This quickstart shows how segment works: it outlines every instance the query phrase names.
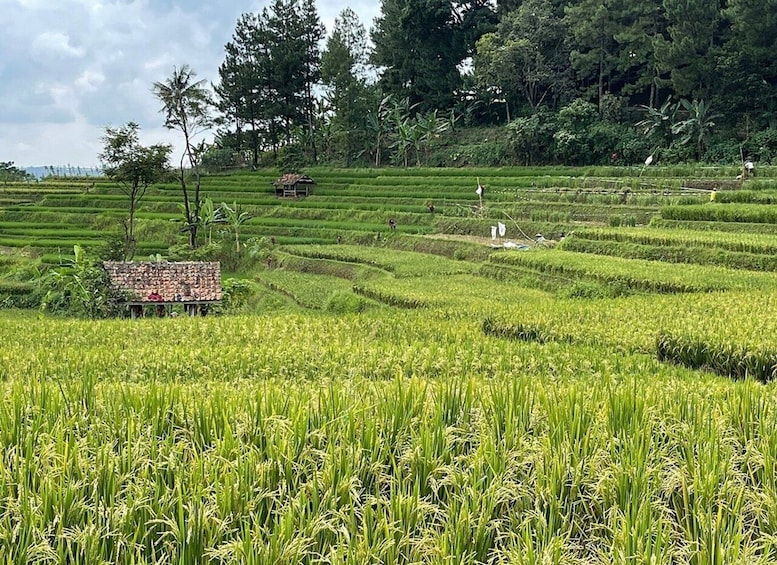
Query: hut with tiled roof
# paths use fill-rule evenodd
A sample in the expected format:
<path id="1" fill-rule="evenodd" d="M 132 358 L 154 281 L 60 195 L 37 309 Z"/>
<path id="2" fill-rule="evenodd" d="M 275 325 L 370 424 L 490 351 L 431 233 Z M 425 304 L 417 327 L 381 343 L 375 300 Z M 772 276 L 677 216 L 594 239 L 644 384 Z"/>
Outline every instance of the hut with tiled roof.
<path id="1" fill-rule="evenodd" d="M 303 174 L 293 173 L 287 173 L 274 182 L 276 196 L 281 197 L 291 197 L 296 198 L 300 196 L 309 196 L 309 186 L 316 183 L 308 176 Z"/>
<path id="2" fill-rule="evenodd" d="M 206 313 L 211 306 L 220 302 L 222 298 L 220 264 L 216 262 L 104 262 L 103 266 L 109 276 L 111 287 L 127 297 L 126 303 L 133 318 L 143 315 L 145 307 L 156 306 L 156 310 L 161 316 L 171 311 L 174 305 L 181 305 L 184 312 L 192 316 Z"/>

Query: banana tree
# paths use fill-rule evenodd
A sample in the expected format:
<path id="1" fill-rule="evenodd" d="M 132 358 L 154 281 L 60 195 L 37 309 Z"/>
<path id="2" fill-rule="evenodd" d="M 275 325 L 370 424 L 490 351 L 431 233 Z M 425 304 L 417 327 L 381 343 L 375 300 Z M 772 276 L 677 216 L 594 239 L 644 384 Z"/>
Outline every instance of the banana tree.
<path id="1" fill-rule="evenodd" d="M 381 155 L 383 147 L 385 143 L 385 138 L 391 130 L 390 118 L 392 97 L 390 95 L 383 98 L 374 109 L 369 112 L 366 118 L 366 123 L 368 131 L 374 136 L 375 148 L 375 166 L 379 167 L 381 163 Z"/>
<path id="2" fill-rule="evenodd" d="M 680 143 L 684 145 L 694 140 L 696 147 L 696 159 L 700 161 L 703 155 L 707 140 L 716 124 L 714 121 L 722 115 L 711 111 L 711 107 L 702 100 L 697 100 L 689 101 L 683 98 L 680 102 L 685 111 L 686 115 L 685 119 L 677 122 L 672 125 L 672 134 L 681 136 Z"/>
<path id="3" fill-rule="evenodd" d="M 423 114 L 417 115 L 417 129 L 419 130 L 425 163 L 428 164 L 430 157 L 432 144 L 434 140 L 452 128 L 451 122 L 438 116 L 437 110 Z"/>
<path id="4" fill-rule="evenodd" d="M 213 227 L 216 225 L 225 223 L 226 219 L 224 215 L 224 211 L 222 207 L 216 207 L 210 197 L 204 199 L 200 210 L 199 221 L 201 227 L 207 230 L 208 236 L 208 245 L 212 244 L 212 237 Z"/>
<path id="5" fill-rule="evenodd" d="M 235 251 L 238 255 L 240 251 L 240 226 L 244 224 L 251 219 L 251 215 L 244 211 L 242 211 L 240 205 L 234 200 L 231 208 L 227 203 L 222 203 L 220 208 L 225 221 L 230 227 L 234 234 L 235 240 Z"/>

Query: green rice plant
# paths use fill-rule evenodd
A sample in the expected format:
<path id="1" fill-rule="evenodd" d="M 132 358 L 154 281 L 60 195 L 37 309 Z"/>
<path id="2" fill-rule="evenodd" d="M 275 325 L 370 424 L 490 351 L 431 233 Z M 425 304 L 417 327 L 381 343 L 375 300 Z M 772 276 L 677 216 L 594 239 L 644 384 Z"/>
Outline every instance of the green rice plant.
<path id="1" fill-rule="evenodd" d="M 651 220 L 650 225 L 661 229 L 689 229 L 695 231 L 711 231 L 762 234 L 777 234 L 777 225 L 772 224 L 734 222 L 712 221 L 699 221 L 671 220 L 655 217 Z"/>
<path id="2" fill-rule="evenodd" d="M 711 343 L 688 336 L 663 333 L 656 338 L 656 349 L 659 360 L 671 362 L 694 368 L 703 368 L 724 375 L 741 379 L 751 378 L 763 382 L 769 381 L 777 376 L 777 351 L 771 350 L 753 349 L 734 344 L 718 343 Z"/>
<path id="3" fill-rule="evenodd" d="M 760 271 L 777 271 L 777 261 L 773 256 L 760 253 L 739 252 L 705 247 L 696 247 L 681 245 L 672 246 L 644 244 L 605 240 L 589 240 L 575 236 L 566 239 L 563 243 L 563 249 L 569 251 L 634 259 L 679 263 L 722 266 L 727 268 Z"/>
<path id="4" fill-rule="evenodd" d="M 702 205 L 668 206 L 661 208 L 660 214 L 663 219 L 674 220 L 758 223 L 777 224 L 777 214 L 771 206 L 758 204 L 729 204 L 725 205 L 706 204 Z"/>
<path id="5" fill-rule="evenodd" d="M 321 310 L 326 308 L 329 301 L 333 295 L 338 295 L 342 293 L 351 293 L 351 283 L 344 279 L 322 275 L 304 274 L 299 272 L 279 269 L 265 270 L 257 276 L 257 280 L 270 289 L 283 294 L 302 307 Z"/>
<path id="6" fill-rule="evenodd" d="M 523 324 L 522 323 L 505 325 L 491 318 L 485 318 L 482 325 L 484 335 L 502 337 L 517 340 L 544 343 L 551 341 L 569 341 L 568 337 L 559 336 L 555 335 L 546 328 L 542 328 Z"/>
<path id="7" fill-rule="evenodd" d="M 137 355 L 112 356 L 108 380 L 91 380 L 110 340 L 121 335 L 134 349 L 143 349 L 148 329 L 156 332 L 156 346 L 180 338 L 180 328 L 159 320 L 100 324 L 101 328 L 55 320 L 40 335 L 24 336 L 15 331 L 21 321 L 3 319 L 3 366 L 12 371 L 36 355 L 16 345 L 57 341 L 75 371 L 57 385 L 63 364 L 41 380 L 17 376 L 6 382 L 6 402 L 0 404 L 0 437 L 6 457 L 0 476 L 2 559 L 15 561 L 45 555 L 62 562 L 127 561 L 284 561 L 316 563 L 322 554 L 349 564 L 362 561 L 575 562 L 621 558 L 637 563 L 760 558 L 765 541 L 754 523 L 736 516 L 760 498 L 758 482 L 737 487 L 736 460 L 722 441 L 738 421 L 756 422 L 756 405 L 742 401 L 735 410 L 724 398 L 739 398 L 738 384 L 705 380 L 708 392 L 699 396 L 697 379 L 653 365 L 653 380 L 639 377 L 639 361 L 620 356 L 620 368 L 586 368 L 587 351 L 543 348 L 518 352 L 476 337 L 466 324 L 418 323 L 418 316 L 394 316 L 369 320 L 292 317 L 176 320 L 205 341 L 194 357 L 207 364 L 206 351 L 220 361 L 216 380 L 160 381 L 157 372 L 134 384 L 123 377 Z M 366 348 L 399 368 L 408 361 L 407 352 L 439 344 L 431 358 L 451 364 L 451 372 L 432 378 L 399 374 L 382 381 L 351 376 L 327 377 L 322 365 L 329 356 L 365 352 L 365 341 L 353 335 L 368 328 L 373 332 Z M 278 332 L 298 336 L 287 348 L 306 359 L 285 377 L 280 364 L 258 356 L 272 340 L 279 355 Z M 192 363 L 181 348 L 145 348 L 145 354 L 182 367 Z M 469 371 L 461 362 L 471 348 L 473 361 L 504 357 L 499 373 Z M 246 369 L 260 363 L 273 371 L 261 380 L 246 377 Z M 307 363 L 320 377 L 300 381 Z M 699 437 L 704 450 L 685 449 Z M 322 352 L 321 334 L 331 342 L 327 353 Z M 11 516 L 18 516 L 20 527 L 9 528 Z M 441 340 L 420 341 L 435 332 Z M 688 400 L 677 407 L 676 393 Z M 681 477 L 687 472 L 685 499 Z M 456 346 L 455 355 L 440 355 Z"/>
<path id="8" fill-rule="evenodd" d="M 424 237 L 402 236 L 386 240 L 383 244 L 389 248 L 445 257 L 461 261 L 471 261 L 475 262 L 485 260 L 491 251 L 476 243 L 441 237 L 428 236 Z"/>
<path id="9" fill-rule="evenodd" d="M 602 229 L 575 229 L 574 238 L 579 239 L 598 241 L 609 241 L 626 242 L 657 246 L 694 247 L 716 248 L 730 251 L 761 254 L 774 254 L 777 250 L 777 246 L 772 237 L 756 234 L 711 233 L 707 231 L 673 230 L 658 229 L 654 227 L 647 227 L 630 230 Z"/>
<path id="10" fill-rule="evenodd" d="M 295 246 L 287 251 L 294 255 L 318 259 L 325 259 L 349 263 L 364 264 L 384 270 L 398 277 L 429 275 L 443 276 L 471 272 L 477 267 L 473 264 L 420 253 L 382 248 L 347 245 L 332 245 L 328 246 Z"/>
<path id="11" fill-rule="evenodd" d="M 522 266 L 560 276 L 590 279 L 608 283 L 623 284 L 630 288 L 652 292 L 676 293 L 681 292 L 707 292 L 724 289 L 771 288 L 776 280 L 768 273 L 750 275 L 719 267 L 689 265 L 680 270 L 670 265 L 655 261 L 634 260 L 611 257 L 601 257 L 594 263 L 587 258 L 586 254 L 557 250 L 534 250 L 530 252 L 508 252 L 490 255 L 489 261 L 498 264 Z"/>
<path id="12" fill-rule="evenodd" d="M 420 299 L 412 297 L 402 296 L 396 293 L 391 293 L 384 290 L 380 290 L 368 285 L 362 284 L 353 285 L 353 293 L 387 305 L 405 309 L 425 308 L 429 305 Z"/>
<path id="13" fill-rule="evenodd" d="M 368 279 L 387 275 L 388 272 L 378 267 L 323 258 L 310 257 L 279 251 L 274 251 L 272 257 L 278 263 L 274 266 L 282 267 L 287 270 L 296 271 L 303 273 L 307 273 L 331 276 L 354 281 Z"/>
<path id="14" fill-rule="evenodd" d="M 232 316 L 97 321 L 52 319 L 19 310 L 0 314 L 0 562 L 113 563 L 768 563 L 777 561 L 777 416 L 775 388 L 753 378 L 757 367 L 768 367 L 777 331 L 777 297 L 772 274 L 624 260 L 554 250 L 508 253 L 466 243 L 403 234 L 370 248 L 331 245 L 279 250 L 278 243 L 337 233 L 291 223 L 277 240 L 272 255 L 299 268 L 258 270 L 255 277 L 307 302 L 308 308 Z M 508 193 L 513 179 L 547 186 L 601 184 L 630 172 L 625 168 L 547 170 L 548 178 L 532 178 L 522 169 L 483 170 L 481 176 Z M 655 289 L 664 283 L 702 292 L 563 298 L 557 290 L 588 284 Z M 213 191 L 236 192 L 269 194 L 274 172 L 205 178 Z M 675 350 L 706 369 L 725 362 L 748 377 L 738 381 L 658 360 L 656 339 L 665 335 L 667 355 Z M 392 304 L 356 312 L 328 309 L 332 296 L 354 296 L 353 285 Z M 769 247 L 763 239 L 649 232 L 680 247 L 705 241 Z M 440 191 L 453 177 L 456 191 L 468 192 L 471 171 L 413 170 L 417 186 L 433 176 Z M 323 169 L 320 177 L 334 188 L 373 178 L 376 172 Z M 674 187 L 695 168 L 646 170 Z M 70 221 L 48 209 L 36 211 L 37 223 Z M 524 287 L 530 276 L 546 280 L 550 292 Z M 313 194 L 305 202 L 310 218 L 319 217 Z M 83 210 L 75 214 L 83 229 L 94 224 Z M 293 202 L 275 218 L 293 221 Z M 478 271 L 462 259 L 480 261 L 492 256 Z M 19 211 L 3 210 L 0 221 L 11 221 Z M 391 169 L 380 174 L 390 180 L 405 173 Z M 596 230 L 630 237 L 636 231 Z M 534 340 L 505 339 L 524 332 Z"/>

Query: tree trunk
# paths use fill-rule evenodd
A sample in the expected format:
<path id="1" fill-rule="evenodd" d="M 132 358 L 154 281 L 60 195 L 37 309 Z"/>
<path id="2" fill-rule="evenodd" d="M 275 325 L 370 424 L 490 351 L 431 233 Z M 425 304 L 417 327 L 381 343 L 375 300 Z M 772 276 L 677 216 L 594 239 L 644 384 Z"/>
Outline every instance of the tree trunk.
<path id="1" fill-rule="evenodd" d="M 258 168 L 259 154 L 259 147 L 257 131 L 255 122 L 252 119 L 251 124 L 251 139 L 252 161 L 252 166 L 255 170 Z"/>
<path id="2" fill-rule="evenodd" d="M 188 195 L 188 191 L 185 176 L 184 161 L 184 157 L 182 156 L 180 164 L 180 180 L 182 191 L 186 224 L 186 229 L 189 233 L 189 243 L 191 248 L 195 247 L 192 243 L 192 233 L 191 235 L 192 218 L 191 209 Z"/>

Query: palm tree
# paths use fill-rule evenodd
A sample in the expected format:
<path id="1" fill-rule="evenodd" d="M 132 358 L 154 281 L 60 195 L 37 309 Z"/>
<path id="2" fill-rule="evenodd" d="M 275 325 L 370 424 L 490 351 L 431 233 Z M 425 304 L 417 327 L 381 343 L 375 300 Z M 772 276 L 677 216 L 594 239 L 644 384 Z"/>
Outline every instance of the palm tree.
<path id="1" fill-rule="evenodd" d="M 173 72 L 164 82 L 154 82 L 153 92 L 163 105 L 162 111 L 166 117 L 164 125 L 169 129 L 179 129 L 184 137 L 184 150 L 180 162 L 180 179 L 184 203 L 186 229 L 189 233 L 189 243 L 192 248 L 196 247 L 201 204 L 200 197 L 201 182 L 199 165 L 203 144 L 194 144 L 196 136 L 209 128 L 212 124 L 210 113 L 212 104 L 205 80 L 194 81 L 196 74 L 187 64 L 179 68 L 174 67 Z M 194 176 L 195 184 L 193 202 L 190 201 L 186 180 L 185 167 L 187 163 Z"/>

